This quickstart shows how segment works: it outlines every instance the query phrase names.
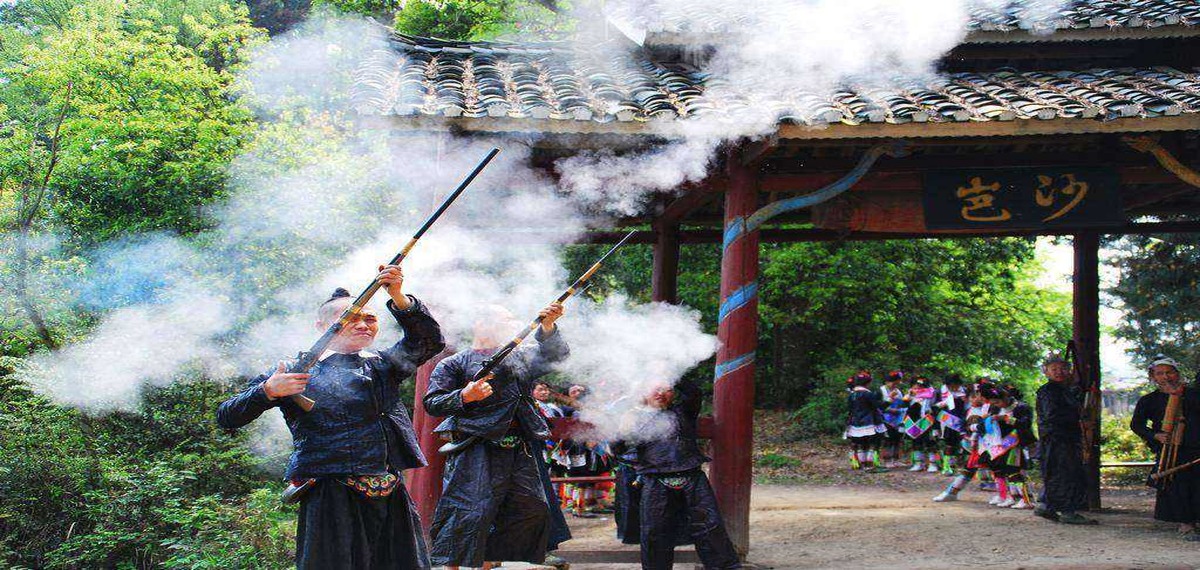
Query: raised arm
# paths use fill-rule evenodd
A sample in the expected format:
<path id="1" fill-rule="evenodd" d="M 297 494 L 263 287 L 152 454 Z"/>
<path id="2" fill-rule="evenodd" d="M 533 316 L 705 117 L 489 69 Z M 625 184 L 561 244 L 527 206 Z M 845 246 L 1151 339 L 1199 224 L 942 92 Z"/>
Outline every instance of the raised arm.
<path id="1" fill-rule="evenodd" d="M 399 308 L 394 301 L 389 300 L 386 306 L 405 333 L 402 340 L 380 353 L 389 365 L 388 376 L 395 381 L 400 382 L 414 373 L 418 367 L 442 351 L 445 345 L 439 324 L 432 317 L 423 303 L 409 295 L 409 306 L 404 309 Z"/>

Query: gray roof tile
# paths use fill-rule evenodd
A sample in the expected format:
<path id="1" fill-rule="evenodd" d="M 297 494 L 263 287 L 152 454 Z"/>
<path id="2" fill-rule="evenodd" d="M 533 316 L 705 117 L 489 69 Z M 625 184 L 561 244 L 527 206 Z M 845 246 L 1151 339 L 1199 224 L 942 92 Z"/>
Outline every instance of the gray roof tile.
<path id="1" fill-rule="evenodd" d="M 353 98 L 358 112 L 371 115 L 416 115 L 475 118 L 488 117 L 550 121 L 633 122 L 733 118 L 739 110 L 752 106 L 777 111 L 782 120 L 804 125 L 1035 120 L 1074 118 L 1109 120 L 1130 117 L 1158 117 L 1200 112 L 1200 79 L 1195 72 L 1165 67 L 1105 69 L 1070 71 L 1002 71 L 949 74 L 930 84 L 897 89 L 857 88 L 839 90 L 831 95 L 797 92 L 779 99 L 755 100 L 724 82 L 682 65 L 667 65 L 648 59 L 639 52 L 596 55 L 579 53 L 550 44 L 531 44 L 515 51 L 513 44 L 448 42 L 396 36 L 391 50 L 375 51 L 357 71 Z"/>

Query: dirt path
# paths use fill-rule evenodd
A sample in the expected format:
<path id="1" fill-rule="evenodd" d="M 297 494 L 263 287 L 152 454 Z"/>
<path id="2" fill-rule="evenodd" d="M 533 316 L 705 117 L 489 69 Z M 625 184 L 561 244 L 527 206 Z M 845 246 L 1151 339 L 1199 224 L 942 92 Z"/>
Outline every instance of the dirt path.
<path id="1" fill-rule="evenodd" d="M 1055 524 L 1033 516 L 1029 511 L 1000 510 L 985 504 L 989 494 L 976 490 L 964 491 L 960 502 L 939 504 L 929 501 L 947 481 L 933 474 L 890 473 L 878 475 L 873 485 L 785 484 L 756 484 L 752 500 L 750 561 L 762 567 L 782 569 L 815 568 L 848 568 L 926 569 L 978 567 L 999 568 L 1200 568 L 1200 543 L 1187 543 L 1177 538 L 1171 526 L 1151 520 L 1152 496 L 1140 489 L 1106 491 L 1104 512 L 1094 515 L 1102 524 L 1096 527 L 1077 527 Z M 620 544 L 612 536 L 612 519 L 571 520 L 575 537 L 563 550 L 637 550 Z M 573 570 L 632 569 L 634 564 L 576 564 Z M 505 564 L 506 568 L 528 568 L 523 565 Z M 676 564 L 676 569 L 691 568 L 691 564 Z"/>

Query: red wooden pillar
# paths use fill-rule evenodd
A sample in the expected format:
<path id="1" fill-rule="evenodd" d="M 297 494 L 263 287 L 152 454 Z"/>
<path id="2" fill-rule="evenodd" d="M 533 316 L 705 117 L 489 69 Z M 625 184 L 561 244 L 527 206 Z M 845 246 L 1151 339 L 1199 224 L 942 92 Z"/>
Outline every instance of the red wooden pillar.
<path id="1" fill-rule="evenodd" d="M 679 228 L 678 224 L 660 225 L 655 225 L 656 240 L 653 251 L 652 299 L 657 302 L 664 302 L 674 304 L 678 303 L 677 288 L 678 267 L 680 250 L 679 237 Z"/>
<path id="2" fill-rule="evenodd" d="M 759 260 L 758 231 L 747 231 L 746 218 L 756 211 L 758 182 L 754 172 L 742 165 L 736 154 L 730 154 L 729 183 L 725 199 L 725 225 L 722 256 L 718 336 L 720 344 L 715 365 L 713 459 L 710 473 L 719 505 L 731 538 L 740 553 L 745 556 L 749 548 L 750 493 L 752 480 L 752 456 L 755 353 L 757 338 L 757 277 Z"/>
<path id="3" fill-rule="evenodd" d="M 1099 325 L 1099 234 L 1095 232 L 1081 232 L 1073 236 L 1074 261 L 1073 292 L 1073 334 L 1079 357 L 1084 381 L 1089 385 L 1100 386 Z M 1086 468 L 1089 476 L 1087 497 L 1089 508 L 1095 510 L 1101 508 L 1100 493 L 1100 443 L 1098 437 L 1091 451 L 1089 463 Z M 1095 433 L 1100 433 L 1100 425 L 1095 425 Z"/>
<path id="4" fill-rule="evenodd" d="M 437 451 L 442 442 L 433 433 L 433 429 L 441 422 L 443 418 L 428 415 L 425 411 L 422 400 L 427 389 L 429 380 L 434 368 L 440 361 L 452 353 L 446 350 L 419 367 L 415 376 L 415 394 L 412 418 L 421 449 L 428 462 L 426 467 L 412 470 L 408 482 L 408 490 L 416 505 L 426 536 L 433 517 L 435 508 L 441 493 L 445 457 Z"/>

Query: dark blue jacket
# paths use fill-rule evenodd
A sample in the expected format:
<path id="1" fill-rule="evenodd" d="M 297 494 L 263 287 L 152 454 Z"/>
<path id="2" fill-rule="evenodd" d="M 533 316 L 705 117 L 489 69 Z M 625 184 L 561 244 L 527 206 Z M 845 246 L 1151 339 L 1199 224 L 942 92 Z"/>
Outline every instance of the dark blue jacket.
<path id="1" fill-rule="evenodd" d="M 674 388 L 675 396 L 670 406 L 660 412 L 653 412 L 654 416 L 660 413 L 669 415 L 671 428 L 669 433 L 660 438 L 639 442 L 620 442 L 613 446 L 614 453 L 624 455 L 628 445 L 636 451 L 635 470 L 640 474 L 665 474 L 689 471 L 700 467 L 710 459 L 701 452 L 698 442 L 698 418 L 702 404 L 702 395 L 699 388 L 693 382 L 682 380 Z M 644 419 L 653 426 L 660 420 L 652 415 Z"/>
<path id="2" fill-rule="evenodd" d="M 852 390 L 848 397 L 848 426 L 857 427 L 877 426 L 884 424 L 882 410 L 886 405 L 883 401 L 880 393 L 873 390 Z"/>
<path id="3" fill-rule="evenodd" d="M 221 404 L 217 411 L 217 421 L 224 428 L 235 429 L 247 424 L 272 407 L 280 407 L 293 438 L 293 449 L 285 475 L 291 479 L 352 475 L 383 474 L 390 468 L 397 471 L 425 465 L 410 418 L 400 397 L 399 386 L 422 364 L 445 348 L 440 328 L 421 302 L 412 297 L 413 306 L 401 312 L 389 299 L 387 306 L 404 331 L 404 339 L 380 353 L 331 354 L 313 366 L 305 394 L 317 402 L 311 412 L 304 412 L 288 398 L 268 399 L 262 385 L 275 370 L 269 371 L 253 379 L 244 391 Z"/>
<path id="4" fill-rule="evenodd" d="M 495 351 L 464 350 L 444 359 L 434 368 L 423 403 L 429 415 L 447 417 L 434 431 L 438 433 L 454 432 L 481 437 L 493 441 L 500 441 L 509 431 L 512 423 L 516 421 L 523 436 L 529 440 L 543 440 L 549 437 L 548 426 L 536 407 L 532 395 L 534 381 L 552 371 L 552 365 L 568 357 L 569 349 L 556 327 L 552 333 L 544 335 L 539 327 L 535 334 L 538 344 L 537 348 L 523 347 L 516 350 L 496 369 L 494 378 L 489 382 L 493 389 L 492 395 L 482 400 L 464 404 L 461 393 L 466 384 L 482 369 L 484 361 Z"/>

